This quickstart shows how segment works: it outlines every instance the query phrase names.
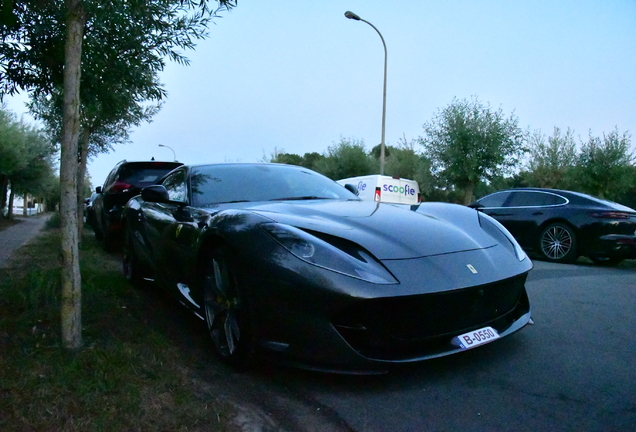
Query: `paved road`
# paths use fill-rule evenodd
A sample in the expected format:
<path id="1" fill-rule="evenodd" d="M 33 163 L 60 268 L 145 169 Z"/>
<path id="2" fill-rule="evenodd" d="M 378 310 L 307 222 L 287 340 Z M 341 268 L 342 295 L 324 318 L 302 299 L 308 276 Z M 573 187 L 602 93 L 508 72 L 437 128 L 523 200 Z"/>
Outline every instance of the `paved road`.
<path id="1" fill-rule="evenodd" d="M 47 214 L 27 217 L 15 217 L 20 222 L 0 231 L 0 267 L 4 266 L 9 258 L 15 250 L 26 243 L 38 233 L 44 226 L 50 215 L 48 212 Z"/>
<path id="2" fill-rule="evenodd" d="M 510 337 L 465 353 L 434 360 L 399 370 L 382 377 L 346 377 L 306 374 L 278 368 L 267 380 L 298 393 L 331 411 L 357 432 L 464 431 L 636 431 L 636 270 L 628 268 L 605 268 L 588 265 L 562 265 L 536 261 L 527 285 L 536 324 Z"/>

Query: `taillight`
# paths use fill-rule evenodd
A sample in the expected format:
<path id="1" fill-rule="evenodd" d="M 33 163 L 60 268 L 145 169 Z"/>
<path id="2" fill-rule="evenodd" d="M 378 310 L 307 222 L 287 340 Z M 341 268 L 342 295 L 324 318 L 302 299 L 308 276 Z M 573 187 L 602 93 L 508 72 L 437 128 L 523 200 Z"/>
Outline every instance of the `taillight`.
<path id="1" fill-rule="evenodd" d="M 375 190 L 374 201 L 379 202 L 381 201 L 381 188 L 377 186 Z"/>
<path id="2" fill-rule="evenodd" d="M 132 186 L 132 185 L 126 183 L 120 182 L 116 182 L 111 186 L 110 191 L 112 193 L 124 193 L 129 191 Z"/>
<path id="3" fill-rule="evenodd" d="M 604 211 L 602 212 L 596 212 L 591 214 L 592 217 L 606 219 L 629 219 L 631 215 L 629 213 L 617 211 Z"/>

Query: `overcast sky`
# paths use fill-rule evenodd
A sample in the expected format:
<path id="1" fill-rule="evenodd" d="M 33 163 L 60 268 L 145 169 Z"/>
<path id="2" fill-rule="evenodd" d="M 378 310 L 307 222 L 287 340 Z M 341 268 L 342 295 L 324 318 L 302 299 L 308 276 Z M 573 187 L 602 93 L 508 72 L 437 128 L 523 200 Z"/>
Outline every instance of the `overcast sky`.
<path id="1" fill-rule="evenodd" d="M 100 185 L 112 167 L 121 160 L 173 160 L 172 151 L 157 144 L 169 145 L 183 163 L 256 162 L 278 150 L 301 155 L 307 152 L 324 152 L 342 137 L 363 140 L 368 149 L 380 143 L 384 52 L 380 38 L 368 24 L 343 17 L 348 9 L 374 24 L 383 35 L 388 49 L 388 80 L 386 126 L 386 143 L 394 146 L 402 136 L 410 140 L 422 135 L 422 125 L 455 97 L 462 99 L 477 96 L 481 101 L 518 117 L 520 126 L 550 134 L 555 126 L 574 129 L 575 136 L 587 137 L 589 129 L 597 137 L 614 129 L 636 133 L 636 0 L 510 0 L 382 1 L 370 0 L 274 1 L 239 0 L 238 6 L 211 25 L 209 38 L 187 53 L 191 66 L 168 65 L 161 78 L 169 94 L 161 112 L 151 122 L 134 130 L 131 143 L 88 162 L 93 186 Z M 8 100 L 11 111 L 23 112 L 21 100 Z"/>

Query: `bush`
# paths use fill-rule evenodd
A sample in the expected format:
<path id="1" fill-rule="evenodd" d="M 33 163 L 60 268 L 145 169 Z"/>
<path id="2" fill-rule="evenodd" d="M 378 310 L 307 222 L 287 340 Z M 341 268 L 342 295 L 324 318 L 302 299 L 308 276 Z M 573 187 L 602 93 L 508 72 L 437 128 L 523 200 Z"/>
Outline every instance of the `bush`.
<path id="1" fill-rule="evenodd" d="M 55 212 L 50 217 L 46 223 L 46 229 L 53 229 L 60 228 L 61 226 L 61 220 L 59 212 Z"/>

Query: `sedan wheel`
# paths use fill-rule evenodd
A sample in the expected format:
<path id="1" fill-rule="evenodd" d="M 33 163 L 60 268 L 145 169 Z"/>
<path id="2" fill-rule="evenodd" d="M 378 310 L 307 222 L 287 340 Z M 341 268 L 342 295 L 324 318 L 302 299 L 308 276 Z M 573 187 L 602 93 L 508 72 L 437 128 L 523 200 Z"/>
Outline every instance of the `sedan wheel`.
<path id="1" fill-rule="evenodd" d="M 204 282 L 204 310 L 207 327 L 218 355 L 225 362 L 236 367 L 246 367 L 252 355 L 252 348 L 249 325 L 247 304 L 241 292 L 236 273 L 234 269 L 231 254 L 226 248 L 219 248 L 214 250 L 207 265 Z"/>
<path id="2" fill-rule="evenodd" d="M 134 251 L 132 231 L 128 228 L 125 228 L 125 234 L 123 252 L 123 270 L 124 276 L 129 283 L 138 288 L 144 287 L 144 281 L 138 259 Z"/>
<path id="3" fill-rule="evenodd" d="M 576 237 L 572 228 L 566 224 L 560 223 L 555 223 L 546 227 L 542 232 L 540 236 L 540 251 L 542 255 L 546 260 L 554 262 L 570 263 L 575 261 L 578 257 Z"/>
<path id="4" fill-rule="evenodd" d="M 102 241 L 103 239 L 103 235 L 95 221 L 94 221 L 90 224 L 94 232 L 96 240 L 98 241 Z"/>

